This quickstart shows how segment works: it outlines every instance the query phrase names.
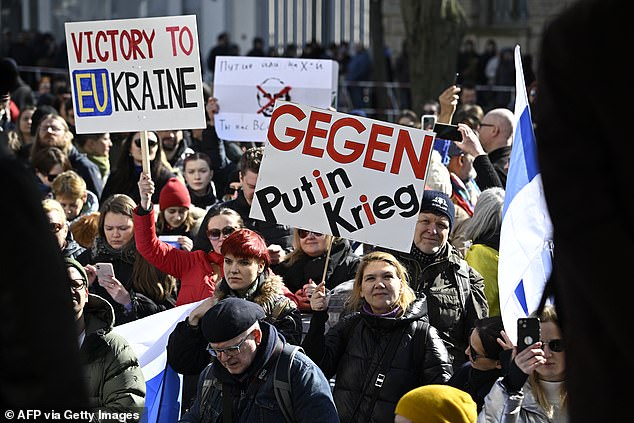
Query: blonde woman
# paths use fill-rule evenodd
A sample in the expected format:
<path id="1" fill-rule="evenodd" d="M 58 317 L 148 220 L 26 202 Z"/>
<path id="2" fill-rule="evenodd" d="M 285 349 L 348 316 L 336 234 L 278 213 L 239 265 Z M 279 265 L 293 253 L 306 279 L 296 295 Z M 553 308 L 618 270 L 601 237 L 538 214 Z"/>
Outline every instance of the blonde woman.
<path id="1" fill-rule="evenodd" d="M 421 385 L 445 383 L 451 376 L 452 369 L 446 348 L 436 330 L 427 323 L 427 304 L 424 295 L 417 298 L 407 281 L 407 272 L 391 253 L 376 251 L 363 256 L 358 266 L 348 307 L 352 312 L 344 317 L 324 335 L 325 325 L 328 318 L 325 286 L 323 280 L 317 287 L 311 298 L 311 306 L 314 311 L 309 330 L 302 345 L 307 353 L 319 366 L 328 378 L 336 377 L 333 394 L 341 422 L 382 422 L 393 421 L 396 404 L 405 393 Z"/>
<path id="2" fill-rule="evenodd" d="M 318 283 L 324 275 L 324 268 L 327 262 L 325 277 L 325 285 L 327 289 L 332 289 L 344 282 L 354 279 L 360 257 L 355 254 L 348 240 L 341 238 L 333 238 L 332 236 L 302 229 L 293 228 L 293 250 L 285 257 L 283 262 L 273 267 L 273 271 L 282 277 L 284 283 L 297 297 L 301 311 L 310 312 L 309 296 L 308 287 Z M 328 246 L 332 242 L 330 254 L 327 261 Z"/>
<path id="3" fill-rule="evenodd" d="M 478 422 L 551 423 L 563 423 L 568 421 L 567 404 L 565 343 L 563 339 L 555 307 L 547 304 L 541 313 L 536 312 L 531 315 L 540 319 L 541 339 L 518 353 L 513 351 L 514 356 L 506 376 L 498 379 L 485 399 L 485 404 L 478 417 Z M 504 335 L 507 346 L 512 348 L 512 342 Z"/>

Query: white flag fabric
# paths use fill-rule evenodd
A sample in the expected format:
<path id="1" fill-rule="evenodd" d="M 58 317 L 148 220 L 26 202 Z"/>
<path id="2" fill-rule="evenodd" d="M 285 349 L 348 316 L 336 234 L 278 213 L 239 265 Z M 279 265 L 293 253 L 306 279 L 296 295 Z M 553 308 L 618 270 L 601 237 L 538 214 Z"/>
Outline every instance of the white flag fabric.
<path id="1" fill-rule="evenodd" d="M 511 340 L 516 344 L 517 332 L 516 321 L 518 317 L 525 317 L 537 308 L 543 292 L 545 283 L 552 270 L 552 224 L 546 206 L 537 155 L 537 149 L 525 84 L 519 44 L 515 48 L 516 90 L 514 115 L 516 123 L 507 179 L 500 242 L 498 276 L 500 306 L 505 329 Z"/>
<path id="2" fill-rule="evenodd" d="M 178 420 L 180 411 L 182 376 L 176 373 L 167 363 L 167 353 L 166 348 L 168 339 L 177 324 L 185 319 L 203 300 L 180 306 L 119 326 L 115 326 L 113 331 L 126 338 L 137 356 L 146 381 L 145 411 L 141 423 L 157 423 L 168 422 L 172 423 Z"/>

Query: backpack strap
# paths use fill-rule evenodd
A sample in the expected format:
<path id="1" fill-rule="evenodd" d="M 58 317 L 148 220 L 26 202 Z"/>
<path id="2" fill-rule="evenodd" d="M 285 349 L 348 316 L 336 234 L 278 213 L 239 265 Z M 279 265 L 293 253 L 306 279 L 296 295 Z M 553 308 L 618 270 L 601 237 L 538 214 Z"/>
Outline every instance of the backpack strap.
<path id="1" fill-rule="evenodd" d="M 293 360 L 298 351 L 304 352 L 301 347 L 286 343 L 278 357 L 275 367 L 273 385 L 275 396 L 287 423 L 295 423 L 292 401 L 291 369 Z"/>

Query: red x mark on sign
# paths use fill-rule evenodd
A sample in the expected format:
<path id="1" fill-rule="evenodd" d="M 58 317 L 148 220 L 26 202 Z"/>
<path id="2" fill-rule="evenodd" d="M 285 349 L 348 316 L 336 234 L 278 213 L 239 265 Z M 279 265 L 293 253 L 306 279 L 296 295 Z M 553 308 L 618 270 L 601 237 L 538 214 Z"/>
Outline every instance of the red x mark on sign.
<path id="1" fill-rule="evenodd" d="M 274 104 L 275 100 L 284 96 L 289 92 L 291 88 L 290 86 L 286 86 L 281 90 L 277 93 L 271 96 L 271 94 L 265 91 L 260 85 L 256 85 L 257 88 L 269 101 L 257 111 L 257 114 L 261 113 L 264 110 L 273 104 Z"/>

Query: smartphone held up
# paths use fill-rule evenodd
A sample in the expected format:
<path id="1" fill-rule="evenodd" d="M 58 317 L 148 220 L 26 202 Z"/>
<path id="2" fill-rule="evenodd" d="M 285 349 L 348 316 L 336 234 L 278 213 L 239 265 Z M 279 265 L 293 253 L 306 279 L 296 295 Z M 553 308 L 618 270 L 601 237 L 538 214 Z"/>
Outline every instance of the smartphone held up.
<path id="1" fill-rule="evenodd" d="M 540 326 L 540 320 L 536 317 L 517 318 L 517 351 L 518 353 L 541 339 Z"/>
<path id="2" fill-rule="evenodd" d="M 435 123 L 433 130 L 436 134 L 436 139 L 442 139 L 451 141 L 462 142 L 462 135 L 458 129 L 456 125 L 445 124 L 441 123 Z"/>

